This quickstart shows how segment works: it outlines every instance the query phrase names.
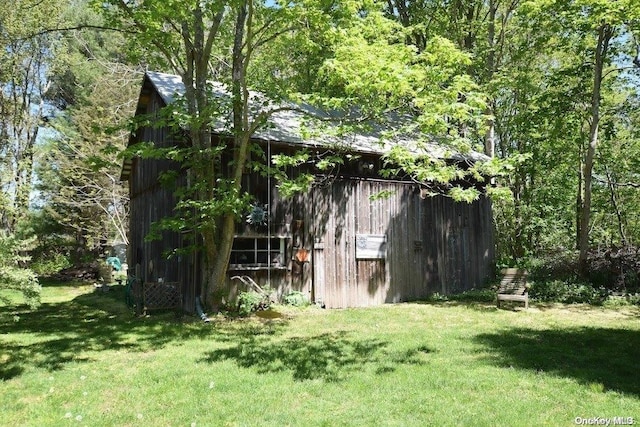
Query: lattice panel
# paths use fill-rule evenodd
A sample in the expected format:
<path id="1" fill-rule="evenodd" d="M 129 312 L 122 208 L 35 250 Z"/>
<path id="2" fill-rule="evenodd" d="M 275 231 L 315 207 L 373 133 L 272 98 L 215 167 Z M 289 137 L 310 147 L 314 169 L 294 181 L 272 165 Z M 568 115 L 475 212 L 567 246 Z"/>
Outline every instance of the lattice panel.
<path id="1" fill-rule="evenodd" d="M 180 282 L 145 282 L 143 286 L 143 306 L 145 310 L 154 309 L 164 309 L 177 308 L 181 306 L 182 296 Z"/>

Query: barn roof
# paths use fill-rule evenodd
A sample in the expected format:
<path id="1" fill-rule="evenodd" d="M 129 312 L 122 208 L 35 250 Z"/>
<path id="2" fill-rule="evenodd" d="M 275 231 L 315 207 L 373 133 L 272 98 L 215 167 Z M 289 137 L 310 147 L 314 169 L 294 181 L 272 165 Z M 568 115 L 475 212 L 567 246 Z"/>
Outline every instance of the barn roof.
<path id="1" fill-rule="evenodd" d="M 398 144 L 410 148 L 417 154 L 422 154 L 441 159 L 450 158 L 461 161 L 475 162 L 489 159 L 483 154 L 473 151 L 462 154 L 455 152 L 449 147 L 421 140 L 419 136 L 394 135 L 393 129 L 379 125 L 373 126 L 367 131 L 351 132 L 339 134 L 337 122 L 327 113 L 308 104 L 281 103 L 277 104 L 268 101 L 264 95 L 251 91 L 250 109 L 257 114 L 266 105 L 268 109 L 283 108 L 270 115 L 266 125 L 259 128 L 252 136 L 254 140 L 269 141 L 307 147 L 342 146 L 354 152 L 382 155 Z M 158 72 L 146 71 L 145 82 L 149 82 L 167 106 L 185 94 L 185 88 L 180 76 Z M 222 134 L 231 134 L 230 128 L 225 124 L 231 121 L 220 119 L 213 124 L 214 132 Z M 215 83 L 213 87 L 214 93 L 219 99 L 228 99 L 229 93 L 222 84 Z M 311 117 L 323 119 L 324 129 L 309 132 L 312 127 Z M 128 175 L 130 165 L 124 164 L 123 179 Z M 305 128 L 307 132 L 301 132 Z"/>
<path id="2" fill-rule="evenodd" d="M 416 147 L 419 142 L 419 137 L 390 137 L 386 134 L 391 130 L 379 126 L 366 132 L 350 133 L 337 137 L 318 136 L 305 137 L 301 136 L 301 129 L 308 125 L 307 117 L 315 117 L 323 119 L 331 119 L 327 113 L 307 104 L 296 104 L 291 103 L 275 105 L 275 107 L 292 108 L 276 112 L 270 118 L 266 126 L 261 127 L 254 133 L 253 138 L 268 141 L 272 141 L 311 146 L 325 146 L 329 144 L 342 144 L 357 152 L 377 154 L 382 154 L 390 149 L 395 143 L 410 147 Z M 179 76 L 156 72 L 147 72 L 146 76 L 167 105 L 173 103 L 177 97 L 184 95 L 185 91 L 184 84 Z M 451 149 L 434 143 L 425 143 L 421 141 L 420 146 L 424 153 L 439 158 L 453 157 L 462 160 L 479 161 L 488 159 L 484 154 L 472 151 L 464 154 L 456 153 L 451 154 Z M 221 98 L 229 95 L 222 84 L 214 85 L 214 93 Z M 252 91 L 250 95 L 254 101 L 253 105 L 261 105 L 265 97 Z M 214 125 L 215 130 L 220 133 L 230 132 L 221 121 Z M 267 108 L 273 108 L 275 104 L 271 103 Z"/>

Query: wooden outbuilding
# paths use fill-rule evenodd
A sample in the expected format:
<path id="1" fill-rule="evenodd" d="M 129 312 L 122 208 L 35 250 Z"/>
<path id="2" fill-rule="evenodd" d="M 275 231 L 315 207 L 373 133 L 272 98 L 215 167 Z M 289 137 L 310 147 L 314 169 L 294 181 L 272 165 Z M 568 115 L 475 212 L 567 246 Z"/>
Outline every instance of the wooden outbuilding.
<path id="1" fill-rule="evenodd" d="M 221 291 L 226 300 L 232 299 L 243 282 L 232 277 L 248 276 L 261 286 L 269 285 L 280 298 L 293 291 L 301 292 L 312 301 L 328 308 L 358 307 L 425 299 L 435 293 L 450 294 L 481 286 L 494 271 L 494 239 L 491 204 L 484 196 L 472 203 L 456 202 L 445 196 L 427 197 L 420 185 L 409 180 L 381 178 L 379 172 L 383 148 L 373 135 L 357 135 L 344 142 L 358 158 L 329 175 L 319 174 L 315 184 L 307 191 L 287 200 L 280 196 L 275 180 L 249 173 L 244 177 L 243 186 L 266 211 L 266 225 L 250 227 L 244 219 L 239 222 L 229 265 L 227 287 Z M 193 243 L 193 235 L 165 232 L 160 240 L 146 240 L 151 224 L 171 214 L 175 205 L 174 189 L 161 184 L 159 179 L 161 172 L 177 169 L 173 161 L 134 158 L 125 162 L 121 178 L 128 181 L 130 193 L 130 226 L 128 262 L 130 269 L 140 283 L 171 283 L 178 286 L 182 308 L 188 312 L 194 312 L 200 289 L 200 259 L 197 253 L 166 256 Z M 254 139 L 270 156 L 306 148 L 310 150 L 328 150 L 319 137 L 303 139 L 300 135 L 300 112 L 282 111 L 272 117 L 270 125 L 254 134 Z M 136 115 L 153 115 L 185 91 L 178 76 L 147 72 L 144 78 Z M 152 142 L 161 148 L 177 143 L 167 128 L 146 126 L 133 133 L 129 143 Z M 465 156 L 465 161 L 478 161 L 483 155 L 472 153 Z M 180 177 L 177 185 L 186 183 L 186 177 Z"/>

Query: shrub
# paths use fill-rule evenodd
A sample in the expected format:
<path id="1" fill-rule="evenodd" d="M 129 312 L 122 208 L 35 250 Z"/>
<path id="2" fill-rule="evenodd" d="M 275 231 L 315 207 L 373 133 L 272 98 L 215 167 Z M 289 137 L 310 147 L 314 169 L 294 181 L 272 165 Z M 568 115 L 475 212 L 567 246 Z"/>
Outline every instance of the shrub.
<path id="1" fill-rule="evenodd" d="M 622 307 L 628 306 L 632 304 L 629 298 L 628 298 L 621 296 L 611 296 L 604 302 L 603 306 L 611 308 Z"/>
<path id="2" fill-rule="evenodd" d="M 448 296 L 436 292 L 429 295 L 426 300 L 430 302 L 445 302 L 449 300 Z"/>
<path id="3" fill-rule="evenodd" d="M 27 304 L 34 308 L 38 306 L 40 302 L 40 285 L 34 272 L 29 269 L 5 266 L 0 266 L 0 289 L 9 289 L 16 290 L 22 293 Z"/>
<path id="4" fill-rule="evenodd" d="M 50 276 L 72 266 L 71 262 L 68 256 L 60 253 L 55 254 L 48 254 L 48 256 L 41 256 L 36 259 L 33 259 L 31 263 L 31 269 L 40 276 Z"/>
<path id="5" fill-rule="evenodd" d="M 578 256 L 577 252 L 570 250 L 558 250 L 553 252 L 549 252 L 539 257 L 533 258 L 528 261 L 525 266 L 529 273 L 529 278 L 533 281 L 548 281 L 553 280 L 576 281 L 579 276 Z"/>
<path id="6" fill-rule="evenodd" d="M 495 292 L 493 289 L 486 288 L 482 289 L 473 289 L 455 294 L 447 295 L 443 295 L 437 292 L 433 293 L 426 300 L 430 302 L 446 302 L 450 301 L 461 302 L 491 302 L 495 300 Z"/>
<path id="7" fill-rule="evenodd" d="M 451 300 L 462 302 L 493 302 L 496 298 L 496 292 L 492 289 L 473 289 L 457 294 L 451 295 Z"/>
<path id="8" fill-rule="evenodd" d="M 550 280 L 546 281 L 537 281 L 532 283 L 530 294 L 532 298 L 539 301 L 550 302 L 573 303 L 584 303 L 598 305 L 604 304 L 608 297 L 608 291 L 602 287 L 595 287 L 588 283 L 567 281 L 568 280 Z"/>
<path id="9" fill-rule="evenodd" d="M 636 292 L 640 290 L 640 278 L 637 273 L 640 269 L 640 248 L 632 246 L 619 247 L 611 247 L 591 251 L 588 255 L 588 273 L 589 279 L 594 285 L 603 287 L 616 292 Z"/>
<path id="10" fill-rule="evenodd" d="M 637 294 L 628 294 L 620 296 L 611 296 L 605 301 L 604 305 L 608 307 L 621 307 L 633 305 L 640 305 L 640 294 L 636 293 Z"/>
<path id="11" fill-rule="evenodd" d="M 240 292 L 238 296 L 238 314 L 241 316 L 247 316 L 256 311 L 261 310 L 265 310 L 269 308 L 271 304 L 269 296 L 253 291 L 248 291 L 246 292 Z"/>
<path id="12" fill-rule="evenodd" d="M 23 266 L 29 261 L 28 256 L 22 255 L 28 247 L 32 244 L 32 240 L 23 240 L 19 239 L 14 236 L 8 236 L 0 233 L 0 289 L 8 289 L 18 291 L 22 293 L 27 303 L 33 308 L 40 304 L 40 286 L 36 274 L 31 270 Z"/>
<path id="13" fill-rule="evenodd" d="M 549 302 L 602 304 L 609 299 L 609 294 L 613 292 L 636 292 L 640 289 L 639 278 L 637 272 L 640 267 L 640 254 L 638 248 L 626 247 L 624 248 L 609 248 L 590 252 L 587 261 L 587 271 L 584 277 L 579 274 L 578 261 L 578 254 L 574 251 L 566 250 L 546 254 L 538 258 L 531 259 L 528 266 L 529 276 L 532 283 L 531 297 L 537 300 Z"/>
<path id="14" fill-rule="evenodd" d="M 310 304 L 310 302 L 306 296 L 306 295 L 301 292 L 297 291 L 292 291 L 283 298 L 284 303 L 292 306 L 299 307 L 306 306 Z"/>

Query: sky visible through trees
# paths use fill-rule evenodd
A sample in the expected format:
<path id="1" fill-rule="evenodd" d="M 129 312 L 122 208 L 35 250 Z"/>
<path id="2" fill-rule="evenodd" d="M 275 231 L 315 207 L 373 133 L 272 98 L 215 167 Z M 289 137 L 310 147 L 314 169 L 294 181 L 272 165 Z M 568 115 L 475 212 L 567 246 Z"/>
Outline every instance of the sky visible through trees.
<path id="1" fill-rule="evenodd" d="M 636 245 L 640 237 L 640 142 L 638 128 L 640 116 L 640 4 L 632 0 L 608 0 L 358 1 L 301 0 L 297 2 L 149 0 L 142 2 L 71 0 L 20 0 L 0 6 L 0 187 L 0 238 L 7 251 L 0 266 L 16 273 L 55 257 L 58 267 L 99 256 L 106 244 L 126 240 L 127 193 L 117 178 L 144 69 L 179 74 L 188 89 L 181 118 L 188 126 L 192 148 L 180 158 L 189 163 L 202 185 L 191 197 L 212 220 L 195 224 L 205 243 L 210 291 L 222 280 L 238 210 L 235 201 L 244 198 L 237 177 L 249 163 L 247 152 L 251 135 L 269 111 L 250 116 L 248 88 L 261 91 L 276 101 L 304 101 L 335 110 L 359 107 L 364 115 L 382 119 L 392 112 L 410 114 L 418 131 L 462 151 L 473 149 L 494 157 L 477 172 L 496 176 L 488 194 L 493 197 L 499 265 L 525 264 L 560 253 L 576 261 L 583 272 L 589 271 L 589 252 Z M 208 119 L 220 114 L 207 89 L 210 79 L 226 85 L 230 93 L 237 170 L 229 172 L 211 169 L 219 152 L 206 141 Z M 449 197 L 470 201 L 484 194 L 455 192 L 440 165 L 416 160 L 408 151 L 396 150 L 385 155 L 388 163 L 437 183 Z M 210 201 L 224 192 L 215 206 Z M 205 149 L 214 157 L 201 156 Z"/>

